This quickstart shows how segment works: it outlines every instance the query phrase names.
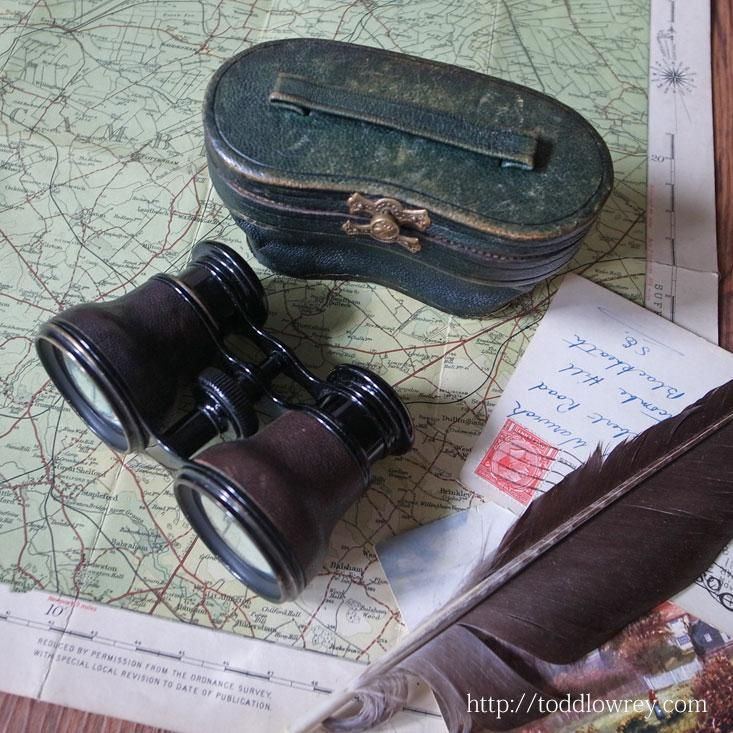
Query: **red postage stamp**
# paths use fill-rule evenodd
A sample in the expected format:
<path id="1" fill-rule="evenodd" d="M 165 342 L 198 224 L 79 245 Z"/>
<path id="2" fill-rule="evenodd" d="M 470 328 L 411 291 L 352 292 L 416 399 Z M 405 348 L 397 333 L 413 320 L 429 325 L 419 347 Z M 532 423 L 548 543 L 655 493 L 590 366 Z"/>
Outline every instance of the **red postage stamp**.
<path id="1" fill-rule="evenodd" d="M 534 493 L 540 486 L 556 455 L 558 450 L 513 420 L 507 419 L 494 441 L 477 467 L 475 473 L 488 481 L 512 498 L 526 505 L 531 501 Z"/>

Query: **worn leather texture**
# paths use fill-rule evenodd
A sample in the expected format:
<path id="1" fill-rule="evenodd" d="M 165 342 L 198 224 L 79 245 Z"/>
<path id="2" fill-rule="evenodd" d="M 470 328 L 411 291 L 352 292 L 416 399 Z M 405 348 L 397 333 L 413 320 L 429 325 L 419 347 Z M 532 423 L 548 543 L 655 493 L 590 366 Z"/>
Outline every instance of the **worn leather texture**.
<path id="1" fill-rule="evenodd" d="M 256 45 L 225 63 L 211 80 L 204 105 L 205 142 L 212 181 L 223 202 L 246 231 L 254 254 L 271 268 L 294 276 L 351 278 L 383 283 L 449 312 L 466 316 L 483 316 L 558 271 L 570 260 L 611 190 L 613 176 L 609 152 L 599 135 L 581 116 L 563 104 L 530 89 L 461 68 L 371 48 L 324 40 L 294 39 Z M 422 232 L 409 223 L 399 223 L 400 233 L 420 243 L 411 251 L 394 241 L 382 241 L 364 230 L 350 236 L 342 228 L 348 222 L 365 230 L 371 219 L 370 212 L 350 212 L 348 198 L 357 192 L 372 201 L 391 197 L 409 209 L 426 209 L 430 225 Z"/>

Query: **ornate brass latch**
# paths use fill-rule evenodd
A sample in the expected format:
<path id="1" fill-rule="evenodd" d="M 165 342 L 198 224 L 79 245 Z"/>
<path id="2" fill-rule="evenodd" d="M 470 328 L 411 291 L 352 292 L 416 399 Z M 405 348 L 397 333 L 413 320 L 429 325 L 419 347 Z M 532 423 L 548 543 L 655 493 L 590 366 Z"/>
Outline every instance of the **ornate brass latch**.
<path id="1" fill-rule="evenodd" d="M 417 237 L 406 236 L 401 233 L 401 226 L 405 225 L 423 232 L 429 227 L 431 222 L 428 212 L 423 209 L 405 209 L 401 203 L 395 199 L 389 198 L 383 198 L 373 201 L 358 193 L 354 193 L 347 199 L 350 214 L 371 214 L 372 218 L 369 224 L 357 224 L 351 221 L 346 221 L 342 226 L 343 231 L 350 235 L 360 235 L 367 234 L 377 241 L 397 243 L 412 253 L 418 253 L 421 249 L 421 245 Z"/>

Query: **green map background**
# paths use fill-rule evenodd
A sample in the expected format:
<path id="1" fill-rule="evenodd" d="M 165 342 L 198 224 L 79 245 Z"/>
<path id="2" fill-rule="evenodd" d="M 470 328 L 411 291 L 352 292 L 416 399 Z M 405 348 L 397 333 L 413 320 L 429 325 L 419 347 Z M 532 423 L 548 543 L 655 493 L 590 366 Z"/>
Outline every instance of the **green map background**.
<path id="1" fill-rule="evenodd" d="M 612 151 L 616 180 L 613 194 L 570 269 L 641 303 L 643 294 L 648 0 L 396 1 L 149 2 L 76 0 L 0 2 L 0 106 L 2 177 L 0 195 L 0 580 L 19 590 L 43 589 L 365 661 L 393 643 L 402 624 L 372 546 L 382 538 L 482 501 L 456 481 L 460 468 L 545 309 L 559 278 L 543 284 L 491 318 L 479 321 L 450 317 L 383 287 L 343 282 L 303 282 L 275 276 L 253 263 L 268 293 L 271 314 L 266 325 L 322 377 L 338 362 L 353 362 L 373 369 L 396 386 L 414 418 L 417 444 L 407 456 L 378 464 L 371 488 L 338 525 L 323 571 L 296 602 L 277 607 L 258 599 L 230 577 L 197 540 L 177 508 L 168 476 L 145 457 L 118 457 L 100 443 L 63 402 L 36 360 L 31 339 L 40 323 L 72 304 L 122 295 L 157 272 L 176 271 L 185 263 L 192 243 L 205 236 L 219 238 L 249 257 L 244 238 L 210 190 L 202 147 L 200 107 L 207 80 L 224 59 L 259 40 L 297 36 L 317 36 L 374 45 L 464 66 L 537 88 L 576 108 L 597 127 Z"/>

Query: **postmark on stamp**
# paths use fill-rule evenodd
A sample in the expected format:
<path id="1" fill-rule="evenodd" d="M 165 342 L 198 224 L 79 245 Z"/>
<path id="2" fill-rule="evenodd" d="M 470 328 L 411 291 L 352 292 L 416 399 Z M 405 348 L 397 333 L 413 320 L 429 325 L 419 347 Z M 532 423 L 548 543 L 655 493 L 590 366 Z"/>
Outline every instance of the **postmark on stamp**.
<path id="1" fill-rule="evenodd" d="M 515 500 L 526 506 L 532 500 L 534 493 L 541 485 L 557 454 L 558 450 L 521 425 L 511 419 L 507 419 L 483 458 L 476 468 L 475 473 L 489 482 Z"/>

